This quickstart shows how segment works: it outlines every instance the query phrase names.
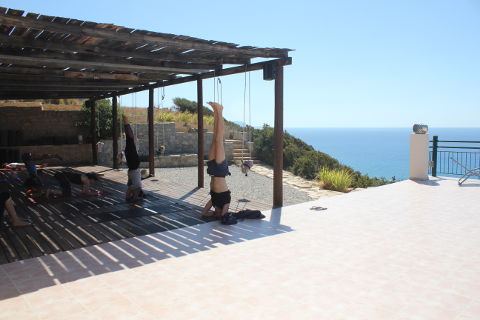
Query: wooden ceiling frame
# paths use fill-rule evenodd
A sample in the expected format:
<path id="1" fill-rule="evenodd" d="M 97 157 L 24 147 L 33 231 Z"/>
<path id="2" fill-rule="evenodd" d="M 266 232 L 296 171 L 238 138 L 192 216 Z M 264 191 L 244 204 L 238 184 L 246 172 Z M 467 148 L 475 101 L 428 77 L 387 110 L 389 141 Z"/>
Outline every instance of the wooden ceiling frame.
<path id="1" fill-rule="evenodd" d="M 76 97 L 91 93 L 90 99 L 95 100 L 181 83 L 223 75 L 238 73 L 262 68 L 264 64 L 272 63 L 285 65 L 291 63 L 288 53 L 291 49 L 262 48 L 243 46 L 225 42 L 206 40 L 185 36 L 131 29 L 111 24 L 103 24 L 60 17 L 54 17 L 0 7 L 0 99 L 22 95 L 41 98 L 55 96 L 54 89 L 58 88 L 58 95 L 64 97 L 70 93 Z M 271 59 L 257 64 L 251 61 L 256 58 Z M 228 68 L 232 64 L 237 66 Z"/>

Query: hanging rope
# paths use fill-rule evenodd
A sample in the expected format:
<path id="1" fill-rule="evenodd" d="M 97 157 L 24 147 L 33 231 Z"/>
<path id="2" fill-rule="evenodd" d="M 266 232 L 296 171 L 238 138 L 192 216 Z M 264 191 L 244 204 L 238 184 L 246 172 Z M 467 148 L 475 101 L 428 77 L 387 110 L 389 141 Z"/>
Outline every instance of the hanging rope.
<path id="1" fill-rule="evenodd" d="M 222 82 L 220 78 L 218 76 L 217 78 L 214 70 L 213 85 L 213 102 L 216 102 L 222 105 L 223 103 L 223 95 Z"/>
<path id="2" fill-rule="evenodd" d="M 244 126 L 242 134 L 242 146 L 241 161 L 243 165 L 244 159 L 245 140 L 246 120 L 246 104 L 247 84 L 247 67 L 245 64 L 244 81 L 244 85 L 243 104 L 243 124 Z"/>
<path id="3" fill-rule="evenodd" d="M 117 159 L 119 166 L 123 161 L 123 149 L 124 151 L 123 144 L 123 121 L 118 119 L 116 120 L 120 122 L 120 151 L 117 155 Z M 122 104 L 122 96 L 118 96 L 120 115 L 122 114 L 121 110 Z"/>
<path id="4" fill-rule="evenodd" d="M 217 93 L 219 97 L 219 101 L 217 101 L 221 104 L 219 105 L 223 105 L 223 90 L 222 83 L 220 78 L 217 78 Z"/>
<path id="5" fill-rule="evenodd" d="M 250 148 L 248 148 L 249 154 L 249 160 L 244 160 L 245 140 L 245 132 L 247 132 L 247 139 L 250 140 L 249 130 L 246 123 L 246 115 L 247 93 L 247 87 L 248 89 L 248 105 L 249 125 L 251 126 L 251 81 L 250 74 L 248 74 L 248 87 L 247 84 L 247 68 L 245 65 L 244 82 L 244 93 L 243 116 L 243 120 L 244 126 L 242 134 L 242 144 L 241 165 L 241 169 L 245 176 L 248 176 L 248 172 L 253 166 L 252 156 Z"/>
<path id="6" fill-rule="evenodd" d="M 249 143 L 250 142 L 251 142 L 252 137 L 251 136 L 252 125 L 251 124 L 251 73 L 248 73 L 248 102 L 249 112 L 248 110 L 249 118 L 249 124 L 248 124 L 250 128 L 247 130 Z M 249 148 L 250 154 L 250 158 L 251 156 L 251 152 Z"/>
<path id="7" fill-rule="evenodd" d="M 137 98 L 136 94 L 138 93 L 134 92 L 132 96 L 132 102 L 134 109 L 134 116 L 135 124 L 134 122 L 135 128 L 134 136 L 135 140 L 135 145 L 138 146 L 138 121 L 137 116 L 138 111 L 137 106 Z"/>
<path id="8" fill-rule="evenodd" d="M 120 122 L 120 150 L 123 151 L 123 121 L 119 121 L 119 119 L 116 120 Z M 122 99 L 120 95 L 118 98 L 119 103 L 120 116 L 121 114 L 122 114 L 121 110 L 122 104 Z M 121 115 L 120 118 L 120 119 L 122 118 Z"/>
<path id="9" fill-rule="evenodd" d="M 217 102 L 216 97 L 216 75 L 214 70 L 213 85 L 213 102 Z"/>

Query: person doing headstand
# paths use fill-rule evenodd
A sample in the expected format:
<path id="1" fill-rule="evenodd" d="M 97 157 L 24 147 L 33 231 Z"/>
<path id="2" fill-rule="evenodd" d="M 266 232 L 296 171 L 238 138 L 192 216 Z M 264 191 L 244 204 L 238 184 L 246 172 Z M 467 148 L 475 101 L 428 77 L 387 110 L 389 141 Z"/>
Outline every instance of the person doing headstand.
<path id="1" fill-rule="evenodd" d="M 237 223 L 236 219 L 232 214 L 228 212 L 231 200 L 231 193 L 227 185 L 225 177 L 232 174 L 229 171 L 225 155 L 224 144 L 223 140 L 224 132 L 223 106 L 214 102 L 207 103 L 214 109 L 214 128 L 213 141 L 208 153 L 207 172 L 211 177 L 210 190 L 211 199 L 206 204 L 202 212 L 202 217 L 209 217 L 213 216 L 220 217 L 222 224 L 228 224 L 228 225 Z M 214 209 L 214 213 L 209 213 L 209 211 L 213 205 Z"/>
<path id="2" fill-rule="evenodd" d="M 128 176 L 126 197 L 126 201 L 135 201 L 139 199 L 145 197 L 142 189 L 142 181 L 141 172 L 139 168 L 140 164 L 140 161 L 135 144 L 133 131 L 128 121 L 128 119 L 124 114 L 123 116 L 124 130 L 126 138 L 126 143 L 124 153 L 128 168 Z"/>

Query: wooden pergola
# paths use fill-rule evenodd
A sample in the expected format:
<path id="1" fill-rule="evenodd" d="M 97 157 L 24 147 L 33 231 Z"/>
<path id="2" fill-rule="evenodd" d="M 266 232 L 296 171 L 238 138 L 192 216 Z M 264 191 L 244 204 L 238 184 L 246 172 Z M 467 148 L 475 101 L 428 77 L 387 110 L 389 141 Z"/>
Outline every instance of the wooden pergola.
<path id="1" fill-rule="evenodd" d="M 148 123 L 149 149 L 149 172 L 154 176 L 154 128 L 153 123 L 154 89 L 193 81 L 197 82 L 198 122 L 198 132 L 203 133 L 203 101 L 202 80 L 215 77 L 263 69 L 265 80 L 275 80 L 275 110 L 274 133 L 275 145 L 273 186 L 274 190 L 273 207 L 281 207 L 283 203 L 282 173 L 283 163 L 283 66 L 293 63 L 288 54 L 291 49 L 261 48 L 218 41 L 206 40 L 181 35 L 167 34 L 122 27 L 116 25 L 49 16 L 0 7 L 0 99 L 29 99 L 84 98 L 91 109 L 92 151 L 93 163 L 97 164 L 95 102 L 101 99 L 112 98 L 113 136 L 113 165 L 115 169 L 118 150 L 118 133 L 117 96 L 149 90 Z M 198 187 L 204 187 L 204 135 L 198 133 Z M 262 58 L 262 62 L 253 62 L 254 58 Z"/>

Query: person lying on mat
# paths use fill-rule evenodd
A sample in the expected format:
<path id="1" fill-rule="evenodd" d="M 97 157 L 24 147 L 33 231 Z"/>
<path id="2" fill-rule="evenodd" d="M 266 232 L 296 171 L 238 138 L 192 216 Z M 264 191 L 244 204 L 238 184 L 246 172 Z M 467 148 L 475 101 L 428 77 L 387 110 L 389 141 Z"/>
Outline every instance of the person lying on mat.
<path id="1" fill-rule="evenodd" d="M 15 205 L 11 197 L 6 185 L 2 183 L 0 187 L 0 220 L 2 220 L 4 210 L 5 208 L 9 216 L 9 222 L 11 226 L 16 227 L 22 227 L 31 225 L 26 221 L 18 217 L 14 205 Z"/>
<path id="2" fill-rule="evenodd" d="M 70 197 L 72 194 L 71 183 L 82 186 L 82 194 L 88 196 L 97 195 L 100 193 L 97 191 L 90 191 L 90 186 L 99 180 L 98 174 L 94 172 L 85 173 L 81 173 L 66 171 L 60 171 L 62 172 L 57 172 L 54 176 L 60 185 L 62 192 L 62 197 Z"/>
<path id="3" fill-rule="evenodd" d="M 63 160 L 58 154 L 44 154 L 40 156 L 36 156 L 31 153 L 22 153 L 22 159 L 23 163 L 14 162 L 10 163 L 4 163 L 3 166 L 4 169 L 17 170 L 21 171 L 22 170 L 26 170 L 30 173 L 37 173 L 37 170 L 42 169 L 49 165 L 46 163 L 39 165 L 34 162 L 36 162 L 50 159 L 54 159 Z"/>
<path id="4" fill-rule="evenodd" d="M 25 164 L 23 163 L 11 162 L 13 163 L 4 163 L 2 167 L 3 169 L 16 170 L 20 171 L 21 170 L 25 170 Z"/>
<path id="5" fill-rule="evenodd" d="M 228 212 L 231 200 L 231 193 L 228 188 L 225 177 L 232 174 L 229 171 L 225 155 L 224 144 L 223 140 L 224 132 L 223 106 L 217 103 L 209 102 L 208 104 L 213 108 L 214 114 L 214 131 L 212 144 L 209 150 L 207 166 L 207 173 L 211 176 L 210 189 L 211 198 L 205 206 L 202 212 L 202 217 L 220 217 L 221 223 L 229 225 L 237 223 L 236 219 L 232 214 Z M 210 212 L 212 205 L 214 208 L 214 212 Z"/>
<path id="6" fill-rule="evenodd" d="M 144 194 L 142 188 L 142 176 L 141 172 L 139 168 L 140 164 L 140 160 L 137 151 L 134 138 L 134 134 L 127 117 L 123 115 L 124 130 L 126 138 L 126 141 L 124 153 L 128 169 L 127 176 L 128 174 L 127 189 L 125 199 L 130 202 L 136 201 L 144 197 Z"/>

